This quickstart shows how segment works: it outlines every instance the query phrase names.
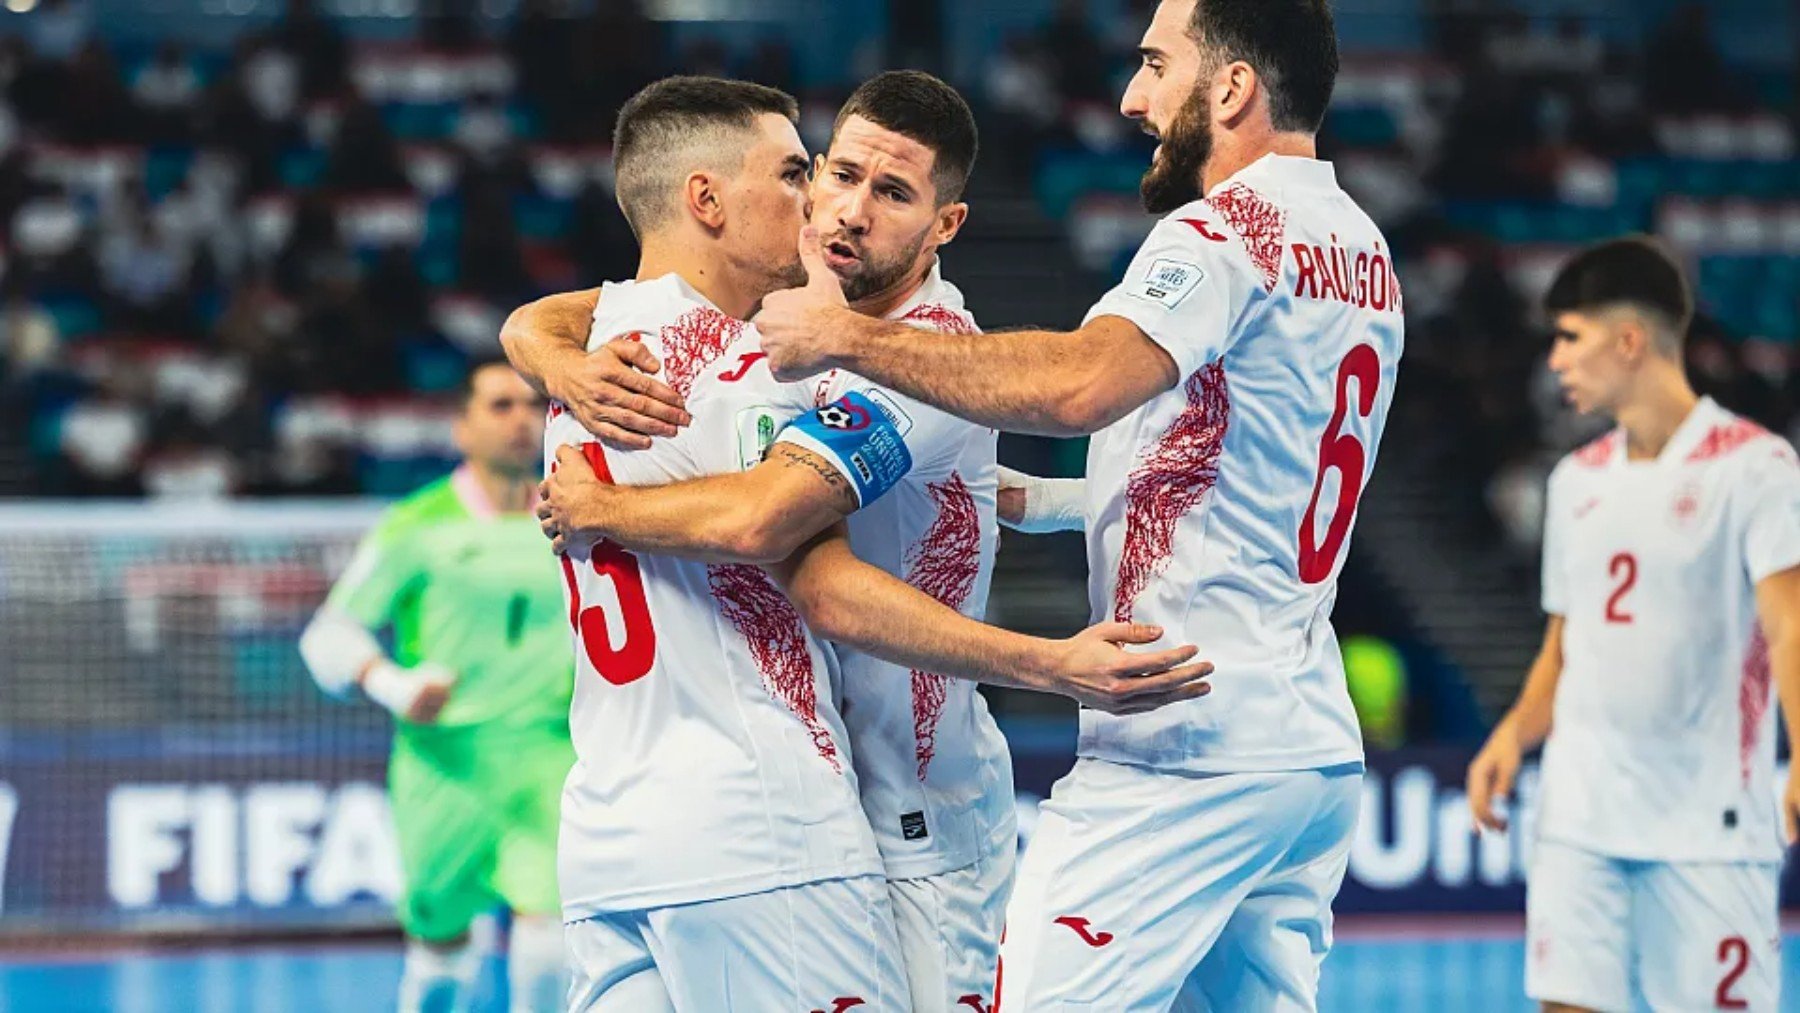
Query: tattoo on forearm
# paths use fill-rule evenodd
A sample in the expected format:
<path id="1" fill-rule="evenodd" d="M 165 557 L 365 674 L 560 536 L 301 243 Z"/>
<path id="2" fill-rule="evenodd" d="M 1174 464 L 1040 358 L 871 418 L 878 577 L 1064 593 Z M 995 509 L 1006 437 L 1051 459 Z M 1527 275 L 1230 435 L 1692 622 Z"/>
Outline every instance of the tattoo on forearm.
<path id="1" fill-rule="evenodd" d="M 778 443 L 771 449 L 771 456 L 777 458 L 787 467 L 799 467 L 810 471 L 820 477 L 834 493 L 841 508 L 847 513 L 854 512 L 857 506 L 855 492 L 841 473 L 807 452 Z"/>

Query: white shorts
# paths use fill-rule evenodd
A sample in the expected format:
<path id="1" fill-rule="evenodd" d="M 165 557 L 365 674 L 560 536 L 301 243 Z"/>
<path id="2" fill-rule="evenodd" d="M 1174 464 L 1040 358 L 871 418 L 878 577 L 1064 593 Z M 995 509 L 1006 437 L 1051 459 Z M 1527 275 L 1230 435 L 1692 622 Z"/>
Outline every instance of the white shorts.
<path id="1" fill-rule="evenodd" d="M 973 865 L 935 876 L 889 880 L 888 886 L 915 1013 L 988 1013 L 992 1008 L 1000 940 L 1017 862 L 1015 841 L 1008 841 Z"/>
<path id="2" fill-rule="evenodd" d="M 909 1001 L 884 879 L 857 876 L 725 899 L 596 917 L 568 924 L 565 934 L 572 976 L 567 1009 L 622 1013 L 906 1013 Z"/>
<path id="3" fill-rule="evenodd" d="M 1616 859 L 1562 843 L 1539 840 L 1534 847 L 1528 881 L 1526 989 L 1532 999 L 1605 1011 L 1626 1011 L 1646 1005 L 1657 1010 L 1777 1010 L 1780 980 L 1778 893 L 1779 866 L 1771 863 L 1659 863 Z"/>
<path id="4" fill-rule="evenodd" d="M 1124 1013 L 1172 1008 L 1227 1011 L 1314 1010 L 1320 966 L 1331 944 L 1331 905 L 1345 874 L 1362 781 L 1359 765 L 1295 772 L 1183 775 L 1085 758 L 1052 790 L 1024 856 L 1007 919 L 997 1005 L 1011 1013 L 1084 1010 Z"/>

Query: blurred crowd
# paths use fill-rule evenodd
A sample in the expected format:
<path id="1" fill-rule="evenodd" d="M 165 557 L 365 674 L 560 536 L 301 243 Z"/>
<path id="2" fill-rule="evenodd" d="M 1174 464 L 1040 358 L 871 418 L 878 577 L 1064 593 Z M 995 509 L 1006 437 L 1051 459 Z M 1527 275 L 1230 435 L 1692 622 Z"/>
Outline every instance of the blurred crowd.
<path id="1" fill-rule="evenodd" d="M 221 52 L 111 45 L 80 0 L 44 0 L 19 33 L 0 42 L 0 495 L 307 495 L 398 492 L 440 468 L 448 452 L 441 400 L 468 355 L 491 347 L 505 310 L 539 293 L 630 273 L 636 249 L 612 201 L 604 147 L 614 109 L 640 85 L 672 70 L 732 74 L 794 89 L 797 57 L 781 37 L 682 44 L 632 0 L 598 0 L 573 17 L 555 0 L 530 0 L 503 26 L 454 16 L 427 20 L 409 44 L 354 41 L 306 0 L 291 0 L 282 20 Z M 1550 460 L 1585 431 L 1563 411 L 1542 365 L 1547 340 L 1533 302 L 1556 262 L 1581 242 L 1628 230 L 1659 231 L 1692 263 L 1706 310 L 1691 347 L 1697 379 L 1729 405 L 1786 432 L 1796 425 L 1794 340 L 1800 336 L 1800 181 L 1794 168 L 1793 82 L 1741 74 L 1715 40 L 1703 6 L 1684 7 L 1640 47 L 1602 38 L 1579 19 L 1529 20 L 1487 0 L 1436 3 L 1411 51 L 1366 57 L 1349 47 L 1323 144 L 1345 183 L 1387 228 L 1406 287 L 1410 346 L 1397 416 L 1441 463 L 1449 491 L 1527 552 L 1536 534 L 1534 490 Z M 1005 38 L 966 87 L 983 123 L 986 184 L 1033 193 L 1101 285 L 1148 226 L 1132 197 L 1148 144 L 1115 110 L 1151 0 L 1126 0 L 1131 17 L 1098 19 L 1084 0 L 1062 0 L 1046 24 Z M 803 93 L 809 142 L 826 130 L 844 81 Z"/>

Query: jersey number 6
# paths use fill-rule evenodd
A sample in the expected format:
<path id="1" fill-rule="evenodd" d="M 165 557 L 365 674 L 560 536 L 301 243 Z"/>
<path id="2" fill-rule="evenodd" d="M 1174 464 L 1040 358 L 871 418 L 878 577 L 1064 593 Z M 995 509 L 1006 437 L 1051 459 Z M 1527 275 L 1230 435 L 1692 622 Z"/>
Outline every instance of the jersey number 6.
<path id="1" fill-rule="evenodd" d="M 598 606 L 583 608 L 574 560 L 565 555 L 560 559 L 570 597 L 570 621 L 578 641 L 592 667 L 612 685 L 625 685 L 647 676 L 655 658 L 655 633 L 637 558 L 611 542 L 599 542 L 591 550 L 590 565 L 596 575 L 611 579 L 617 597 L 624 634 L 622 644 L 613 644 L 605 610 Z M 600 444 L 586 443 L 581 449 L 600 480 L 609 484 L 613 481 Z"/>
<path id="2" fill-rule="evenodd" d="M 1298 574 L 1305 584 L 1318 584 L 1329 578 L 1346 541 L 1363 485 L 1367 458 L 1365 448 L 1355 435 L 1343 430 L 1349 407 L 1349 383 L 1353 378 L 1357 382 L 1357 417 L 1366 418 L 1372 410 L 1380 381 L 1380 359 L 1371 345 L 1363 344 L 1353 348 L 1341 362 L 1336 379 L 1336 401 L 1331 419 L 1321 441 L 1319 467 L 1312 495 L 1299 530 Z M 1327 471 L 1335 468 L 1340 473 L 1337 502 L 1322 546 L 1315 541 L 1317 513 Z"/>

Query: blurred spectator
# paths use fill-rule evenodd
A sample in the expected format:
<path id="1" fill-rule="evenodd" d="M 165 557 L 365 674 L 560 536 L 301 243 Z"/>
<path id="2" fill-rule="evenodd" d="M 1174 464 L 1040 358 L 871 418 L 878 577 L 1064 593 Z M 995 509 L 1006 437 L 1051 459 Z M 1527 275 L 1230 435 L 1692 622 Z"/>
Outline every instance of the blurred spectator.
<path id="1" fill-rule="evenodd" d="M 591 13 L 573 33 L 574 44 L 559 57 L 571 65 L 576 79 L 571 93 L 580 99 L 573 125 L 574 138 L 609 141 L 616 112 L 625 100 L 645 85 L 671 71 L 671 48 L 664 25 L 645 16 L 641 0 L 595 0 Z M 704 73 L 698 65 L 682 63 L 684 73 Z"/>
<path id="2" fill-rule="evenodd" d="M 381 191 L 409 189 L 409 181 L 402 168 L 399 150 L 379 111 L 371 104 L 359 98 L 352 101 L 343 109 L 331 147 L 325 182 L 328 186 L 341 191 Z"/>
<path id="3" fill-rule="evenodd" d="M 1644 67 L 1644 91 L 1651 108 L 1661 115 L 1683 115 L 1727 110 L 1735 105 L 1725 63 L 1715 39 L 1706 6 L 1699 3 L 1687 3 L 1675 10 L 1649 44 Z"/>
<path id="4" fill-rule="evenodd" d="M 1117 97 L 1109 95 L 1108 62 L 1100 46 L 1099 35 L 1089 14 L 1086 0 L 1059 0 L 1054 17 L 1044 32 L 1045 45 L 1057 94 L 1065 101 L 1082 102 L 1106 102 Z"/>
<path id="5" fill-rule="evenodd" d="M 141 68 L 131 86 L 132 97 L 147 117 L 145 131 L 147 138 L 157 143 L 171 144 L 186 141 L 191 131 L 191 115 L 200 97 L 201 87 L 199 78 L 179 47 L 173 43 L 163 43 L 152 61 Z"/>
<path id="6" fill-rule="evenodd" d="M 768 38 L 758 43 L 745 66 L 741 76 L 745 79 L 793 93 L 796 87 L 795 56 L 791 46 L 784 39 Z"/>
<path id="7" fill-rule="evenodd" d="M 4 302 L 0 302 L 0 353 L 4 354 L 5 378 L 9 382 L 23 381 L 53 366 L 60 356 L 60 336 L 54 318 L 28 296 L 22 284 L 9 280 L 5 288 Z"/>
<path id="8" fill-rule="evenodd" d="M 130 100 L 119 71 L 109 52 L 98 41 L 85 45 L 66 69 L 58 101 L 60 113 L 54 128 L 61 138 L 72 143 L 89 145 L 122 139 L 138 139 L 140 126 L 132 121 Z"/>
<path id="9" fill-rule="evenodd" d="M 92 33 L 92 21 L 86 0 L 44 0 L 25 20 L 24 34 L 35 56 L 45 60 L 62 61 L 71 59 L 88 44 Z"/>
<path id="10" fill-rule="evenodd" d="M 530 282 L 524 271 L 522 253 L 508 195 L 496 186 L 476 186 L 465 189 L 463 223 L 459 245 L 458 274 L 460 288 L 502 305 L 509 305 L 522 300 L 530 291 Z"/>
<path id="11" fill-rule="evenodd" d="M 349 50 L 342 33 L 317 10 L 313 0 L 287 0 L 285 17 L 270 37 L 274 45 L 297 61 L 299 93 L 310 102 L 336 97 L 348 82 Z"/>
<path id="12" fill-rule="evenodd" d="M 190 260 L 185 250 L 155 228 L 148 215 L 140 209 L 129 212 L 125 226 L 104 238 L 99 258 L 103 286 L 113 305 L 109 317 L 122 329 L 180 336 L 191 332 L 190 297 L 187 287 Z"/>
<path id="13" fill-rule="evenodd" d="M 503 101 L 497 95 L 485 93 L 471 97 L 460 114 L 454 130 L 454 140 L 470 157 L 483 166 L 491 166 L 503 160 L 509 153 L 514 142 L 512 122 Z"/>
<path id="14" fill-rule="evenodd" d="M 335 284 L 347 279 L 353 284 L 359 275 L 359 264 L 341 238 L 333 205 L 320 194 L 308 194 L 300 199 L 294 210 L 293 221 L 286 243 L 275 260 L 275 277 L 282 290 L 290 294 L 301 295 L 320 287 Z"/>

